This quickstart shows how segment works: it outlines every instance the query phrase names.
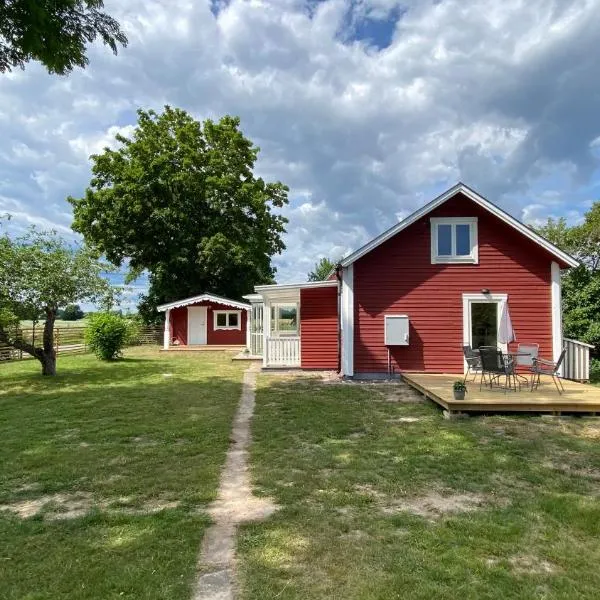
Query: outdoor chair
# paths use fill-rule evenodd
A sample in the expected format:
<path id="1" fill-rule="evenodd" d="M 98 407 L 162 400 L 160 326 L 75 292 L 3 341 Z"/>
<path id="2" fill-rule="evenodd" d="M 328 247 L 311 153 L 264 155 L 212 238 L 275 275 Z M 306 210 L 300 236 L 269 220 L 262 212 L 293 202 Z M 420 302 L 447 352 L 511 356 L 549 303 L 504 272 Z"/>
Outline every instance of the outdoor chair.
<path id="1" fill-rule="evenodd" d="M 485 347 L 480 347 L 480 353 L 482 372 L 482 376 L 480 384 L 481 391 L 484 381 L 489 382 L 491 389 L 496 381 L 500 387 L 500 379 L 504 376 L 504 389 L 505 393 L 510 389 L 517 391 L 517 385 L 520 390 L 520 384 L 515 375 L 514 366 L 513 362 L 507 359 L 502 352 L 495 348 Z"/>
<path id="2" fill-rule="evenodd" d="M 479 354 L 474 351 L 470 345 L 463 345 L 463 351 L 464 357 L 467 364 L 467 372 L 465 376 L 464 381 L 466 383 L 470 373 L 475 373 L 474 382 L 476 378 L 478 373 L 481 373 L 481 362 Z"/>
<path id="3" fill-rule="evenodd" d="M 533 361 L 532 370 L 533 374 L 531 386 L 531 391 L 538 388 L 540 384 L 540 379 L 541 375 L 549 375 L 552 379 L 560 396 L 564 390 L 563 385 L 558 373 L 565 357 L 566 351 L 564 347 L 557 362 L 536 358 Z"/>
<path id="4" fill-rule="evenodd" d="M 519 368 L 531 375 L 533 367 L 533 361 L 538 358 L 539 352 L 539 344 L 529 343 L 518 344 L 516 360 L 516 376 L 524 380 L 529 386 L 529 382 L 524 374 L 519 373 Z"/>

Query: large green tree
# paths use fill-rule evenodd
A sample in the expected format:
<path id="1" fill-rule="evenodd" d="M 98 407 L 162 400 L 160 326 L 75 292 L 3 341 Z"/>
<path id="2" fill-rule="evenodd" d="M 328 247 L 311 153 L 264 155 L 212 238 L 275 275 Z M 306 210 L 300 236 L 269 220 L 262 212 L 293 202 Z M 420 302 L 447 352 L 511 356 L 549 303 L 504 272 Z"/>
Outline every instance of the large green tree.
<path id="1" fill-rule="evenodd" d="M 127 39 L 116 20 L 100 10 L 105 6 L 103 0 L 0 0 L 0 72 L 9 71 L 16 67 L 22 67 L 31 60 L 40 61 L 50 73 L 63 75 L 71 71 L 75 67 L 84 67 L 88 64 L 87 45 L 99 37 L 116 55 L 119 44 L 126 47 Z"/>
<path id="2" fill-rule="evenodd" d="M 140 312 L 146 320 L 152 319 L 157 304 L 207 291 L 234 298 L 250 292 L 255 284 L 272 282 L 275 272 L 270 258 L 285 248 L 282 237 L 287 219 L 273 211 L 287 204 L 288 187 L 279 182 L 267 183 L 253 173 L 259 149 L 240 131 L 238 118 L 227 116 L 216 122 L 210 120 L 200 123 L 184 111 L 166 106 L 164 112 L 138 110 L 138 125 L 131 138 L 116 136 L 121 147 L 91 156 L 93 177 L 84 197 L 80 199 L 69 198 L 74 210 L 73 228 L 82 234 L 87 242 L 117 266 L 128 265 L 130 280 L 145 270 L 149 272 L 149 292 L 140 305 Z"/>
<path id="3" fill-rule="evenodd" d="M 336 267 L 337 263 L 333 261 L 326 257 L 322 257 L 315 265 L 312 271 L 308 273 L 308 281 L 311 282 L 322 281 L 327 279 Z"/>
<path id="4" fill-rule="evenodd" d="M 590 211 L 586 213 L 583 223 L 570 227 L 564 218 L 554 220 L 549 218 L 546 225 L 537 229 L 538 233 L 565 251 L 574 256 L 581 262 L 581 266 L 563 273 L 562 278 L 563 318 L 563 327 L 565 336 L 596 345 L 596 352 L 600 346 L 600 202 L 595 202 Z"/>
<path id="5" fill-rule="evenodd" d="M 33 356 L 42 363 L 42 375 L 54 375 L 56 371 L 56 355 L 54 343 L 54 326 L 59 308 L 78 301 L 87 301 L 111 304 L 115 291 L 101 274 L 108 267 L 102 263 L 86 248 L 72 248 L 53 232 L 40 232 L 32 230 L 23 236 L 12 238 L 5 233 L 0 237 L 0 341 Z M 37 347 L 21 333 L 19 326 L 20 319 L 40 320 L 44 322 L 42 345 Z"/>

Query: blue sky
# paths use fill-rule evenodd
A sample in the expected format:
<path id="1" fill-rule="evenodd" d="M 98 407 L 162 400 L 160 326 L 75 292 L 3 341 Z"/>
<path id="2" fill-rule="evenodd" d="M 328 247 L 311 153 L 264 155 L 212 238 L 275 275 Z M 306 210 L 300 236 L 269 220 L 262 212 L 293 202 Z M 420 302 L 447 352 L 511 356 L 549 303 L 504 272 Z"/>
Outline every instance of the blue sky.
<path id="1" fill-rule="evenodd" d="M 541 223 L 549 216 L 563 216 L 575 223 L 600 195 L 600 64 L 597 58 L 597 33 L 600 29 L 600 3 L 595 0 L 404 0 L 147 0 L 105 1 L 106 9 L 122 22 L 131 44 L 116 57 L 100 46 L 90 48 L 90 66 L 67 77 L 48 76 L 38 64 L 0 77 L 0 213 L 12 213 L 11 227 L 15 232 L 33 223 L 73 237 L 67 195 L 81 196 L 90 178 L 88 155 L 113 142 L 116 133 L 131 133 L 137 107 L 160 109 L 166 103 L 186 109 L 200 119 L 231 114 L 240 115 L 244 132 L 262 147 L 257 172 L 268 180 L 281 180 L 291 187 L 286 253 L 275 258 L 280 282 L 302 279 L 320 257 L 347 254 L 460 179 L 525 222 Z M 146 283 L 143 279 L 128 290 L 125 304 L 132 307 Z"/>

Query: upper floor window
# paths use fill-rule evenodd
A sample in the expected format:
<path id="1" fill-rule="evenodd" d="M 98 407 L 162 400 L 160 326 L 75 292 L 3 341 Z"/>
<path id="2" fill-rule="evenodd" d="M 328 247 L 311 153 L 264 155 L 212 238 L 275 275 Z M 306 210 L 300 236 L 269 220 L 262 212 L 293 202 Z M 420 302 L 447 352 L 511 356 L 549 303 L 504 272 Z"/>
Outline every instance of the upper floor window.
<path id="1" fill-rule="evenodd" d="M 431 264 L 444 263 L 478 263 L 477 225 L 477 218 L 431 218 Z"/>
<path id="2" fill-rule="evenodd" d="M 214 316 L 214 330 L 222 330 L 241 329 L 241 311 L 224 311 L 220 310 L 213 312 Z"/>

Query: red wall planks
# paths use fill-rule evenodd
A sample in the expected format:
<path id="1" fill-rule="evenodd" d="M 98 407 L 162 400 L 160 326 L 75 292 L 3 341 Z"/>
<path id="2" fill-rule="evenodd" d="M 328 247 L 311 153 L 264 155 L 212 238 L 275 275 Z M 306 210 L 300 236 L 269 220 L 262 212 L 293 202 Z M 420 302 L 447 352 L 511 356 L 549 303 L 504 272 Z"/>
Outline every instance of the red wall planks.
<path id="1" fill-rule="evenodd" d="M 325 288 L 301 289 L 300 312 L 301 334 L 301 368 L 306 369 L 329 369 L 333 370 L 338 368 L 338 291 L 336 287 L 329 287 Z"/>

